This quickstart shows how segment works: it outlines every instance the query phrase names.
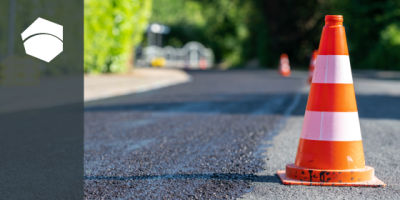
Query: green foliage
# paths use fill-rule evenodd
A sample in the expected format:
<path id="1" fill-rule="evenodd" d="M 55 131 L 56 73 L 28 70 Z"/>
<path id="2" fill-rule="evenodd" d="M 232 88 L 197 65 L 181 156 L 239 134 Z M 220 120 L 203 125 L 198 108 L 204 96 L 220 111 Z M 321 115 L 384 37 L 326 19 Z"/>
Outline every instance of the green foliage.
<path id="1" fill-rule="evenodd" d="M 292 66 L 307 67 L 312 51 L 318 48 L 325 15 L 332 14 L 340 14 L 344 16 L 344 24 L 346 28 L 349 49 L 353 68 L 366 69 L 383 69 L 400 70 L 399 29 L 400 25 L 400 0 L 385 0 L 381 1 L 369 0 L 334 0 L 330 1 L 324 0 L 306 0 L 302 1 L 290 0 L 273 1 L 269 0 L 156 0 L 154 4 L 151 21 L 171 25 L 171 33 L 166 36 L 166 45 L 180 46 L 189 41 L 196 40 L 213 49 L 217 62 L 222 62 L 232 65 L 243 65 L 248 61 L 254 59 L 258 60 L 261 66 L 277 67 L 280 53 L 288 53 Z"/>
<path id="2" fill-rule="evenodd" d="M 254 4 L 254 8 L 251 20 L 251 25 L 252 29 L 249 41 L 249 46 L 256 47 L 253 52 L 249 53 L 248 58 L 254 57 L 258 59 L 260 65 L 274 68 L 278 66 L 279 58 L 280 54 L 287 53 L 292 67 L 308 67 L 310 56 L 313 50 L 318 48 L 321 33 L 324 22 L 324 17 L 327 13 L 331 13 L 332 6 L 330 1 L 305 0 L 301 1 L 289 0 L 275 1 L 251 0 Z"/>
<path id="3" fill-rule="evenodd" d="M 85 12 L 84 17 L 85 21 L 84 26 L 84 42 L 85 46 L 84 51 L 84 71 L 91 73 L 114 72 L 121 72 L 127 69 L 128 62 L 132 53 L 134 45 L 140 42 L 144 31 L 147 25 L 147 21 L 151 14 L 151 1 L 147 0 L 85 0 L 84 6 Z"/>
<path id="4" fill-rule="evenodd" d="M 392 46 L 399 46 L 400 44 L 400 25 L 395 23 L 388 25 L 381 33 L 381 38 L 383 43 Z"/>
<path id="5" fill-rule="evenodd" d="M 324 13 L 328 11 L 330 4 L 324 1 L 318 2 L 313 0 L 301 1 L 288 0 L 284 1 L 244 0 L 158 0 L 153 9 L 152 22 L 164 23 L 172 27 L 171 34 L 167 36 L 167 45 L 174 45 L 183 44 L 189 41 L 194 40 L 198 41 L 213 49 L 215 56 L 217 62 L 222 62 L 231 65 L 242 65 L 252 59 L 257 59 L 260 65 L 267 66 L 276 66 L 279 59 L 279 55 L 284 52 L 288 53 L 291 58 L 291 61 L 308 63 L 309 56 L 314 49 L 318 48 L 319 38 L 315 35 L 320 34 L 323 22 Z"/>
<path id="6" fill-rule="evenodd" d="M 166 44 L 179 47 L 190 41 L 197 41 L 213 49 L 217 61 L 223 61 L 230 65 L 235 65 L 243 62 L 242 57 L 243 47 L 242 43 L 249 37 L 249 30 L 246 22 L 248 13 L 250 13 L 252 8 L 250 4 L 240 0 L 206 0 L 202 1 L 194 0 L 157 0 L 153 7 L 153 14 L 150 22 L 155 22 L 165 24 L 171 27 L 171 33 L 166 36 Z"/>
<path id="7" fill-rule="evenodd" d="M 344 16 L 344 24 L 346 28 L 347 35 L 347 39 L 349 46 L 350 56 L 353 68 L 362 69 L 373 69 L 396 70 L 400 70 L 400 0 L 372 1 L 374 0 L 355 0 L 351 1 L 335 1 L 336 10 Z"/>

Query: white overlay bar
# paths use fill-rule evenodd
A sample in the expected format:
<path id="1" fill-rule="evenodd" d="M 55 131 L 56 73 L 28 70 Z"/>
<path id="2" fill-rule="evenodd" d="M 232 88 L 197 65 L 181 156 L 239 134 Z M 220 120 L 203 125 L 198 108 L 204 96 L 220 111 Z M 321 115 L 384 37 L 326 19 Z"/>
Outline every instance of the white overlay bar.
<path id="1" fill-rule="evenodd" d="M 353 82 L 350 63 L 349 56 L 347 55 L 318 55 L 317 58 L 312 83 L 345 83 L 352 84 Z"/>
<path id="2" fill-rule="evenodd" d="M 306 111 L 305 115 L 301 134 L 301 138 L 306 139 L 313 140 L 336 141 L 357 141 L 362 140 L 359 119 L 358 112 L 324 112 L 310 111 Z"/>

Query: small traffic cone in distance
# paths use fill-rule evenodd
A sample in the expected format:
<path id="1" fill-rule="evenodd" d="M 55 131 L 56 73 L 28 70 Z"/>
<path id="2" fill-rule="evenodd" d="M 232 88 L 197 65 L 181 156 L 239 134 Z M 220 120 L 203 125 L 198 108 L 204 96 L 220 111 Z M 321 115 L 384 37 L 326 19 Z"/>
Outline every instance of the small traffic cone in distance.
<path id="1" fill-rule="evenodd" d="M 287 185 L 307 185 L 330 186 L 358 186 L 381 187 L 387 186 L 382 181 L 375 177 L 374 168 L 365 165 L 364 155 L 359 121 L 349 57 L 345 32 L 343 25 L 343 17 L 340 15 L 327 15 L 325 18 L 325 26 L 322 33 L 316 64 L 314 75 L 312 81 L 295 162 L 296 163 L 286 165 L 286 170 L 277 172 L 283 183 Z"/>
<path id="2" fill-rule="evenodd" d="M 280 74 L 285 77 L 289 77 L 291 73 L 290 68 L 288 56 L 286 53 L 282 53 L 284 54 L 281 54 L 280 58 L 279 71 Z"/>
<path id="3" fill-rule="evenodd" d="M 315 65 L 318 53 L 318 50 L 314 50 L 312 54 L 310 62 L 309 71 L 308 83 L 311 84 L 312 82 L 313 75 L 314 73 Z"/>

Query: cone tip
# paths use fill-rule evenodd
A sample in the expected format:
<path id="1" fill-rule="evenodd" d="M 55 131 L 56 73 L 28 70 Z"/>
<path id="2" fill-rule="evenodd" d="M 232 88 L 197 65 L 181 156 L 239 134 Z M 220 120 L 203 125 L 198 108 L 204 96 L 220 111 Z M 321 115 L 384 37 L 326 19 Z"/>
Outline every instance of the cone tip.
<path id="1" fill-rule="evenodd" d="M 325 18 L 325 22 L 343 22 L 343 16 L 341 15 L 326 15 Z"/>
<path id="2" fill-rule="evenodd" d="M 326 15 L 325 18 L 325 25 L 342 25 L 343 23 L 343 16 L 341 15 Z"/>

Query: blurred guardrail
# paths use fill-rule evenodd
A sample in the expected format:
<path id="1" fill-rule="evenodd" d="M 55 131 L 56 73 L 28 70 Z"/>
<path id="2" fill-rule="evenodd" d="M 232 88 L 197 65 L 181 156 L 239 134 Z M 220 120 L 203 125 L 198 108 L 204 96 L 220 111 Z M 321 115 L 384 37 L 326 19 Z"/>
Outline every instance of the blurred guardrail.
<path id="1" fill-rule="evenodd" d="M 170 68 L 191 69 L 209 69 L 213 67 L 214 61 L 214 55 L 212 50 L 203 46 L 201 43 L 193 41 L 188 43 L 181 48 L 175 48 L 171 46 L 161 47 L 153 45 L 143 48 L 143 49 L 140 55 L 138 55 L 136 62 L 136 66 L 141 67 L 166 67 Z"/>

